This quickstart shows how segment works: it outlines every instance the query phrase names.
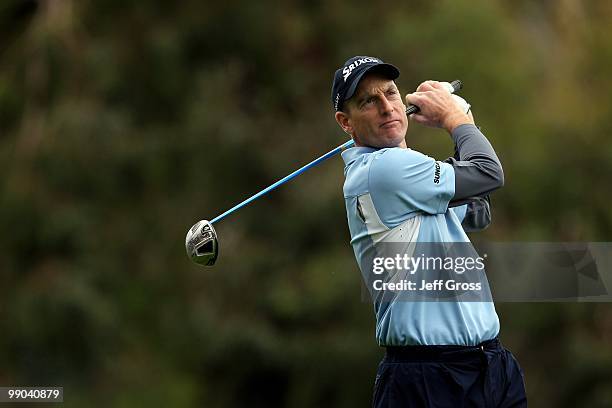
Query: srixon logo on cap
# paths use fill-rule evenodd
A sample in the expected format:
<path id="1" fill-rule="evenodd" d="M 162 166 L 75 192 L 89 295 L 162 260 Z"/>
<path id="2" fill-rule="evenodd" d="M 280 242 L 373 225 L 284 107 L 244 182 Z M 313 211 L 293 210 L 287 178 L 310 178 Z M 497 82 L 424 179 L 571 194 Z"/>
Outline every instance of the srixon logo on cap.
<path id="1" fill-rule="evenodd" d="M 367 58 L 360 58 L 353 62 L 348 66 L 343 68 L 343 76 L 345 82 L 355 68 L 365 63 L 373 62 L 377 63 L 381 62 L 378 59 L 369 57 L 365 57 Z"/>

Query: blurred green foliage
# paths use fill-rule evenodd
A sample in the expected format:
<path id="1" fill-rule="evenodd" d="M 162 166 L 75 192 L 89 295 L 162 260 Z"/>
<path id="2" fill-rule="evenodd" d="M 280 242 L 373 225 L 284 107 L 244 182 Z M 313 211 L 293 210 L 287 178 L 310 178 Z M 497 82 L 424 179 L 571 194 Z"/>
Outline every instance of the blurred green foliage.
<path id="1" fill-rule="evenodd" d="M 494 226 L 474 239 L 509 241 L 609 241 L 611 232 L 612 118 L 612 3 L 606 0 L 520 1 L 458 0 L 394 2 L 299 1 L 145 2 L 52 0 L 44 1 L 5 0 L 0 8 L 0 208 L 0 385 L 64 385 L 66 407 L 170 406 L 175 407 L 368 406 L 376 366 L 383 352 L 374 342 L 374 319 L 370 305 L 360 300 L 360 276 L 351 251 L 341 190 L 343 165 L 339 158 L 324 164 L 218 224 L 222 256 L 215 268 L 203 269 L 188 263 L 183 244 L 185 232 L 196 220 L 214 216 L 344 140 L 332 117 L 330 90 L 333 71 L 351 55 L 376 55 L 401 67 L 400 87 L 405 94 L 427 79 L 462 79 L 477 120 L 496 148 L 505 168 L 506 186 L 494 196 Z M 498 304 L 504 343 L 515 352 L 525 370 L 530 404 L 536 407 L 612 406 L 612 306 L 608 304 Z M 410 146 L 436 157 L 447 158 L 453 146 L 440 132 L 414 126 L 407 137 Z"/>

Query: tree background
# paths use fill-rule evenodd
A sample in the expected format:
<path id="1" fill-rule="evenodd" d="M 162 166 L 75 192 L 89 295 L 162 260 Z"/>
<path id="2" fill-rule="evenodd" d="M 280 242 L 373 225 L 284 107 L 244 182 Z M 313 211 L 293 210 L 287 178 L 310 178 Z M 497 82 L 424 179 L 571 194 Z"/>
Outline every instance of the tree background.
<path id="1" fill-rule="evenodd" d="M 211 218 L 345 140 L 332 117 L 330 94 L 333 71 L 352 55 L 375 55 L 400 67 L 399 87 L 405 95 L 425 79 L 462 79 L 477 121 L 492 142 L 504 165 L 507 185 L 494 195 L 494 224 L 475 239 L 495 241 L 611 241 L 612 121 L 612 3 L 606 0 L 515 1 L 457 0 L 393 2 L 339 1 L 228 1 L 2 0 L 0 16 L 0 385 L 63 385 L 66 407 L 170 406 L 174 407 L 369 406 L 376 367 L 383 353 L 374 341 L 374 318 L 371 305 L 360 300 L 360 275 L 351 250 L 342 194 L 343 162 L 336 157 L 218 224 L 222 255 L 214 268 L 201 268 L 188 262 L 184 248 L 185 231 L 198 219 Z M 515 353 L 524 368 L 531 407 L 603 407 L 612 406 L 612 305 L 608 303 L 497 303 L 503 343 Z M 412 125 L 408 145 L 441 159 L 451 155 L 452 143 L 443 133 Z"/>

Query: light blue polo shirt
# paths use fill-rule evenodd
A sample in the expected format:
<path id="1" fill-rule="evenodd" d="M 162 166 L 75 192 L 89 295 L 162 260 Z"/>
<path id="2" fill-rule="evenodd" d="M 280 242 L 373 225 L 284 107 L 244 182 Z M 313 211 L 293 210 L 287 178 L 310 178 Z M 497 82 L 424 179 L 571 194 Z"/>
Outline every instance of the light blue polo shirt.
<path id="1" fill-rule="evenodd" d="M 353 147 L 341 153 L 345 164 L 345 181 L 343 189 L 352 244 L 357 261 L 366 281 L 365 270 L 368 256 L 376 246 L 386 242 L 422 243 L 427 242 L 470 242 L 461 225 L 467 205 L 448 209 L 449 201 L 454 197 L 455 174 L 452 166 L 410 149 L 394 148 L 377 149 L 366 147 Z M 492 302 L 458 302 L 393 301 L 389 302 L 374 302 L 376 321 L 376 341 L 382 346 L 423 345 L 475 345 L 495 337 L 499 331 L 499 320 Z"/>

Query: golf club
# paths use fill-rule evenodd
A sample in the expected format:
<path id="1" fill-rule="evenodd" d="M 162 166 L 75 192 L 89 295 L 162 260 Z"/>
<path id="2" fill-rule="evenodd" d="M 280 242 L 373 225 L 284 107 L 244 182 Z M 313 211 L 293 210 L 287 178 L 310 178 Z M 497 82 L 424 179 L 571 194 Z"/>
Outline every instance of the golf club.
<path id="1" fill-rule="evenodd" d="M 311 168 L 336 155 L 345 149 L 354 146 L 354 141 L 351 139 L 328 152 L 281 179 L 214 218 L 210 221 L 204 220 L 199 221 L 191 227 L 187 233 L 185 244 L 187 253 L 190 259 L 197 264 L 207 266 L 212 266 L 218 257 L 219 249 L 218 237 L 214 228 L 213 224 L 218 222 L 230 214 L 247 205 L 253 201 L 275 189 Z M 447 85 L 449 93 L 454 93 L 458 91 L 462 88 L 462 81 L 456 80 L 449 83 L 441 82 Z M 409 105 L 406 110 L 406 114 L 409 115 L 419 112 L 419 108 L 414 105 Z"/>

